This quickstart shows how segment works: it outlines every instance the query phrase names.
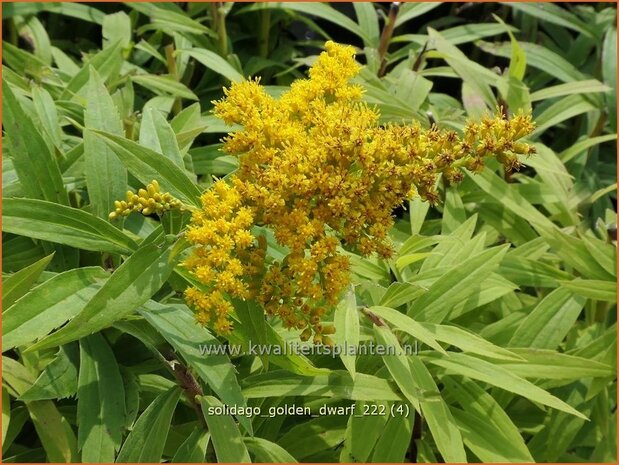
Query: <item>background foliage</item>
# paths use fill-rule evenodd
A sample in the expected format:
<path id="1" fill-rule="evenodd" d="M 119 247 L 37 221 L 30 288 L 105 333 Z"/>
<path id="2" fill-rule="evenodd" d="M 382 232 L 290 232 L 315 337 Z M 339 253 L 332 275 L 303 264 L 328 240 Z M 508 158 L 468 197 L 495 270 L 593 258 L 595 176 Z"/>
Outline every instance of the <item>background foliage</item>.
<path id="1" fill-rule="evenodd" d="M 3 324 L 2 451 L 5 462 L 81 461 L 88 462 L 277 462 L 520 461 L 612 462 L 616 461 L 616 9 L 614 5 L 406 3 L 389 19 L 389 4 L 279 3 L 126 3 L 3 3 Z M 236 160 L 220 152 L 219 138 L 230 129 L 210 114 L 211 100 L 222 97 L 222 86 L 249 76 L 261 76 L 270 93 L 278 96 L 314 59 L 326 37 L 358 47 L 367 100 L 379 108 L 384 122 L 414 120 L 460 129 L 466 117 L 476 117 L 500 104 L 511 112 L 531 108 L 538 126 L 531 139 L 539 151 L 519 173 L 507 176 L 494 163 L 456 187 L 441 186 L 442 203 L 433 208 L 414 199 L 400 211 L 392 236 L 398 252 L 390 262 L 353 256 L 354 286 L 332 313 L 339 343 L 419 344 L 416 356 L 300 356 L 201 355 L 199 345 L 278 343 L 298 338 L 245 302 L 236 306 L 237 330 L 225 340 L 196 325 L 181 296 L 189 278 L 178 265 L 177 235 L 188 218 L 177 214 L 148 217 L 133 214 L 122 224 L 107 221 L 114 200 L 154 179 L 179 198 L 192 201 L 218 177 L 234 172 Z M 263 408 L 287 406 L 356 406 L 358 412 L 395 408 L 396 415 L 279 415 L 272 418 L 204 414 L 222 404 Z M 396 413 L 402 406 L 412 406 L 409 417 Z"/>

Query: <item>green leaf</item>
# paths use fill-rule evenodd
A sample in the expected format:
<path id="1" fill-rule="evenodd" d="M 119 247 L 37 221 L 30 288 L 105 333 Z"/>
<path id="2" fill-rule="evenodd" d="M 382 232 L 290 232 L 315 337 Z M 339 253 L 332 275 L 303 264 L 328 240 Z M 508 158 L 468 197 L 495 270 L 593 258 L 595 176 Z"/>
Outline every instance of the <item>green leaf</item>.
<path id="1" fill-rule="evenodd" d="M 577 436 L 585 424 L 588 424 L 584 420 L 566 414 L 562 412 L 552 411 L 544 420 L 544 428 L 534 435 L 528 443 L 529 449 L 538 462 L 548 462 L 559 459 L 567 450 L 571 448 L 571 444 L 578 441 Z M 584 385 L 581 381 L 573 384 L 569 390 L 565 389 L 562 390 L 568 402 L 588 415 L 590 415 L 592 410 L 592 402 L 585 402 L 586 390 Z"/>
<path id="2" fill-rule="evenodd" d="M 595 27 L 584 22 L 575 15 L 566 9 L 551 3 L 521 3 L 503 2 L 501 3 L 509 6 L 514 9 L 538 19 L 544 21 L 576 31 L 590 38 L 597 38 L 599 34 Z"/>
<path id="3" fill-rule="evenodd" d="M 220 342 L 205 328 L 197 325 L 193 313 L 185 306 L 164 306 L 152 301 L 146 304 L 139 312 L 173 347 L 196 373 L 228 406 L 247 406 L 236 377 L 235 367 L 231 364 L 228 355 L 212 353 L 206 355 L 201 352 L 201 348 L 207 345 L 214 346 L 221 346 Z M 241 417 L 240 420 L 246 429 L 251 432 L 251 424 L 246 417 Z"/>
<path id="4" fill-rule="evenodd" d="M 497 401 L 488 393 L 473 381 L 463 378 L 457 381 L 451 377 L 443 377 L 442 380 L 446 388 L 447 395 L 453 396 L 467 414 L 467 418 L 483 418 L 485 426 L 478 429 L 468 427 L 462 428 L 465 424 L 471 423 L 463 419 L 456 410 L 452 409 L 457 422 L 461 425 L 461 431 L 466 445 L 477 455 L 484 460 L 500 462 L 506 461 L 515 462 L 533 462 L 531 455 L 518 429 Z M 488 443 L 483 438 L 488 436 L 496 439 Z M 479 435 L 475 432 L 487 429 L 486 434 Z M 479 447 L 481 443 L 485 447 Z"/>
<path id="5" fill-rule="evenodd" d="M 503 276 L 507 277 L 512 281 L 520 286 L 543 287 L 547 287 L 554 288 L 559 286 L 559 280 L 568 280 L 572 278 L 571 274 L 561 270 L 555 266 L 538 260 L 528 259 L 517 257 L 508 257 L 500 264 L 499 273 Z"/>
<path id="6" fill-rule="evenodd" d="M 429 323 L 420 323 L 421 326 L 437 340 L 444 342 L 457 347 L 463 351 L 491 358 L 503 360 L 522 360 L 518 355 L 510 351 L 489 342 L 474 333 L 459 327 L 446 325 L 437 325 Z"/>
<path id="7" fill-rule="evenodd" d="M 210 434 L 202 428 L 197 428 L 188 437 L 179 447 L 171 461 L 171 463 L 205 463 L 206 450 L 210 439 Z"/>
<path id="8" fill-rule="evenodd" d="M 575 279 L 577 280 L 565 281 L 559 281 L 559 283 L 563 288 L 567 289 L 577 295 L 585 297 L 589 299 L 609 302 L 613 303 L 617 303 L 617 289 L 616 282 L 608 281 Z"/>
<path id="9" fill-rule="evenodd" d="M 94 215 L 107 220 L 110 212 L 114 211 L 114 201 L 124 199 L 127 189 L 127 170 L 105 143 L 94 135 L 90 130 L 95 129 L 119 135 L 123 134 L 122 123 L 116 107 L 105 86 L 103 81 L 97 72 L 91 67 L 87 87 L 87 103 L 84 118 L 85 125 L 88 130 L 84 131 L 84 169 L 90 202 L 92 211 Z"/>
<path id="10" fill-rule="evenodd" d="M 111 148 L 129 171 L 145 185 L 149 183 L 154 179 L 159 182 L 163 192 L 168 191 L 174 196 L 195 206 L 200 206 L 200 190 L 188 177 L 183 170 L 167 157 L 127 139 L 111 134 L 99 131 L 92 131 Z"/>
<path id="11" fill-rule="evenodd" d="M 32 91 L 32 97 L 35 110 L 41 124 L 41 129 L 52 154 L 55 148 L 62 150 L 62 138 L 63 136 L 55 103 L 51 96 L 43 87 L 33 86 Z"/>
<path id="12" fill-rule="evenodd" d="M 55 65 L 70 77 L 74 76 L 80 71 L 80 67 L 62 50 L 57 47 L 52 46 L 51 51 Z"/>
<path id="13" fill-rule="evenodd" d="M 372 455 L 371 463 L 401 463 L 405 462 L 406 454 L 409 448 L 412 435 L 412 431 L 414 416 L 412 413 L 408 418 L 402 415 L 393 416 L 389 415 L 386 422 L 383 427 L 382 433 L 376 442 Z M 360 439 L 365 439 L 365 436 Z"/>
<path id="14" fill-rule="evenodd" d="M 53 257 L 53 253 L 22 269 L 7 278 L 3 278 L 2 308 L 7 309 L 12 306 L 15 301 L 25 295 L 49 264 Z"/>
<path id="15" fill-rule="evenodd" d="M 385 400 L 401 401 L 402 397 L 390 382 L 384 379 L 361 373 L 357 373 L 354 381 L 348 372 L 334 371 L 327 375 L 309 376 L 302 376 L 288 373 L 282 369 L 263 374 L 250 376 L 243 381 L 243 393 L 246 398 L 255 398 L 289 396 L 311 396 L 334 397 L 345 399 L 370 401 Z"/>
<path id="16" fill-rule="evenodd" d="M 171 126 L 165 119 L 161 113 L 149 107 L 144 111 L 141 122 L 140 129 L 139 142 L 142 146 L 153 150 L 165 156 L 174 162 L 179 168 L 184 168 L 183 158 L 180 151 L 175 134 Z"/>
<path id="17" fill-rule="evenodd" d="M 296 459 L 283 448 L 276 443 L 267 440 L 262 438 L 254 437 L 245 437 L 243 440 L 245 445 L 250 453 L 253 454 L 257 463 L 297 463 Z"/>
<path id="18" fill-rule="evenodd" d="M 22 4 L 16 3 L 12 4 L 8 4 L 3 8 L 2 17 L 6 18 L 18 15 L 31 15 L 43 11 L 75 18 L 90 22 L 97 24 L 102 24 L 105 14 L 95 8 L 83 4 L 75 3 L 49 2 L 50 3 L 38 2 L 30 2 Z"/>
<path id="19" fill-rule="evenodd" d="M 405 332 L 436 350 L 445 354 L 445 351 L 441 345 L 437 342 L 433 334 L 412 318 L 394 309 L 382 306 L 375 306 L 370 307 L 369 311 L 383 318 L 397 329 Z"/>
<path id="20" fill-rule="evenodd" d="M 354 2 L 353 5 L 359 26 L 363 32 L 364 36 L 368 38 L 365 43 L 368 47 L 378 48 L 380 34 L 378 16 L 373 3 L 369 2 Z"/>
<path id="21" fill-rule="evenodd" d="M 415 232 L 412 232 L 411 236 L 403 243 L 399 251 L 399 253 L 401 256 L 428 248 L 440 242 L 445 236 L 430 236 L 428 237 L 419 235 Z M 425 212 L 423 218 L 419 218 L 422 223 L 425 218 Z M 411 205 L 413 202 L 411 200 Z"/>
<path id="22" fill-rule="evenodd" d="M 110 276 L 100 267 L 85 267 L 61 273 L 46 281 L 15 302 L 13 306 L 3 312 L 2 317 L 3 328 L 2 345 L 3 351 L 27 344 L 45 336 L 51 331 L 75 316 L 83 309 L 85 304 L 97 291 L 101 287 L 102 281 Z"/>
<path id="23" fill-rule="evenodd" d="M 566 336 L 576 321 L 582 310 L 585 299 L 574 295 L 568 289 L 558 288 L 542 299 L 539 303 L 525 318 L 516 330 L 508 344 L 512 347 L 532 347 L 542 349 L 555 349 Z"/>
<path id="24" fill-rule="evenodd" d="M 350 253 L 349 257 L 351 265 L 351 271 L 362 278 L 362 280 L 370 280 L 376 282 L 390 280 L 388 267 L 376 260 L 369 258 L 364 258 Z"/>
<path id="25" fill-rule="evenodd" d="M 88 59 L 84 64 L 80 70 L 71 80 L 67 85 L 60 96 L 60 100 L 70 100 L 90 81 L 90 70 L 94 68 L 105 82 L 111 77 L 116 75 L 122 63 L 122 46 L 119 40 L 115 43 L 105 48 Z"/>
<path id="26" fill-rule="evenodd" d="M 64 244 L 81 249 L 113 253 L 128 254 L 137 247 L 136 243 L 128 236 L 104 220 L 81 210 L 41 200 L 17 199 L 3 199 L 4 231 L 25 236 Z"/>
<path id="27" fill-rule="evenodd" d="M 63 399 L 75 395 L 77 391 L 78 379 L 79 354 L 76 344 L 69 344 L 61 347 L 55 359 L 47 365 L 31 387 L 22 394 L 19 400 L 28 401 L 52 399 Z"/>
<path id="28" fill-rule="evenodd" d="M 248 340 L 260 344 L 268 344 L 269 338 L 269 326 L 265 318 L 265 314 L 263 309 L 260 305 L 253 301 L 247 300 L 242 301 L 237 299 L 234 302 L 235 311 L 241 325 L 248 335 Z"/>
<path id="29" fill-rule="evenodd" d="M 547 129 L 573 117 L 581 114 L 597 110 L 596 107 L 581 95 L 571 95 L 560 100 L 548 107 L 541 113 L 535 117 L 536 124 L 536 128 L 530 135 L 530 137 L 537 136 Z"/>
<path id="30" fill-rule="evenodd" d="M 427 289 L 420 286 L 409 283 L 404 283 L 394 282 L 389 287 L 380 300 L 380 305 L 384 307 L 389 307 L 396 308 L 402 305 L 406 304 L 422 295 Z M 415 254 L 411 254 L 401 258 L 409 257 Z"/>
<path id="31" fill-rule="evenodd" d="M 493 14 L 494 19 L 502 25 L 503 25 L 510 38 L 512 48 L 511 49 L 511 53 L 508 74 L 519 81 L 522 81 L 525 75 L 526 67 L 526 55 L 525 53 L 514 36 L 511 30 L 503 20 L 497 15 Z"/>
<path id="32" fill-rule="evenodd" d="M 334 323 L 336 330 L 335 337 L 337 345 L 343 348 L 358 347 L 360 338 L 360 330 L 359 319 L 356 302 L 356 297 L 352 285 L 335 309 L 334 318 Z M 356 355 L 348 350 L 343 349 L 340 355 L 341 360 L 353 379 L 355 378 L 356 372 L 355 363 Z"/>
<path id="33" fill-rule="evenodd" d="M 367 462 L 374 447 L 381 436 L 388 419 L 386 415 L 368 415 L 354 414 L 349 417 L 345 435 L 344 442 L 340 458 L 340 463 L 351 463 L 355 462 L 360 463 Z M 376 406 L 377 410 L 383 406 L 387 407 L 387 403 L 365 402 L 359 401 L 355 403 L 355 412 L 363 412 Z"/>
<path id="34" fill-rule="evenodd" d="M 56 159 L 32 120 L 22 107 L 10 86 L 3 79 L 3 94 L 2 105 L 3 125 L 14 168 L 20 181 L 21 186 L 25 194 L 29 197 L 67 205 L 69 204 L 68 197 Z"/>
<path id="35" fill-rule="evenodd" d="M 554 77 L 563 82 L 578 81 L 586 80 L 586 76 L 581 72 L 572 64 L 560 55 L 541 45 L 525 42 L 519 42 L 519 44 L 526 54 L 528 66 L 538 69 Z M 506 42 L 498 43 L 490 43 L 481 41 L 479 44 L 480 48 L 486 52 L 509 59 L 511 55 L 511 43 Z"/>
<path id="36" fill-rule="evenodd" d="M 7 424 L 8 428 L 5 439 L 3 441 L 2 446 L 3 452 L 5 455 L 16 438 L 22 430 L 29 418 L 28 409 L 24 406 L 19 406 L 12 409 L 10 413 L 10 423 Z M 9 458 L 2 458 L 6 461 Z M 8 392 L 8 389 L 3 389 Z"/>
<path id="37" fill-rule="evenodd" d="M 501 95 L 507 104 L 508 108 L 512 113 L 523 112 L 529 112 L 531 109 L 531 101 L 528 87 L 521 80 L 509 75 L 504 75 L 497 83 L 497 87 Z"/>
<path id="38" fill-rule="evenodd" d="M 493 247 L 488 249 L 466 260 L 443 275 L 432 284 L 427 292 L 414 302 L 407 313 L 420 321 L 439 323 L 447 318 L 453 307 L 471 294 L 475 284 L 481 283 L 496 269 L 503 258 L 510 245 Z"/>
<path id="39" fill-rule="evenodd" d="M 442 228 L 441 233 L 446 236 L 458 228 L 457 227 L 465 222 L 467 218 L 463 203 L 456 187 L 451 187 L 445 190 L 445 201 L 443 209 Z"/>
<path id="40" fill-rule="evenodd" d="M 466 172 L 469 178 L 477 184 L 483 191 L 487 193 L 489 198 L 494 199 L 500 199 L 503 206 L 528 222 L 538 231 L 554 229 L 554 224 L 543 214 L 532 205 L 510 184 L 506 183 L 494 173 L 490 169 L 486 168 L 481 174 L 476 175 Z"/>
<path id="41" fill-rule="evenodd" d="M 282 437 L 278 439 L 278 444 L 284 448 L 298 460 L 310 462 L 315 462 L 310 457 L 315 457 L 317 453 L 324 452 L 328 454 L 343 441 L 345 430 L 345 416 L 339 415 L 328 415 L 319 418 L 315 418 L 290 428 Z"/>
<path id="42" fill-rule="evenodd" d="M 133 47 L 148 54 L 167 66 L 166 59 L 153 45 L 146 41 L 143 39 Z"/>
<path id="43" fill-rule="evenodd" d="M 409 365 L 407 357 L 403 351 L 398 340 L 392 332 L 386 326 L 373 325 L 374 334 L 377 344 L 391 351 L 381 357 L 391 376 L 406 398 L 415 409 L 419 410 L 419 403 L 426 393 L 418 389 Z"/>
<path id="44" fill-rule="evenodd" d="M 604 41 L 602 47 L 602 55 L 601 60 L 603 80 L 611 87 L 612 92 L 608 94 L 607 102 L 610 124 L 612 131 L 617 132 L 617 84 L 616 80 L 617 70 L 617 29 L 613 27 L 608 29 L 604 37 Z"/>
<path id="45" fill-rule="evenodd" d="M 123 380 L 123 387 L 125 394 L 125 403 L 126 421 L 124 427 L 128 429 L 133 429 L 133 426 L 138 414 L 140 401 L 140 386 L 138 383 L 138 377 L 126 368 L 121 366 L 121 373 Z"/>
<path id="46" fill-rule="evenodd" d="M 409 107 L 413 111 L 418 111 L 427 98 L 433 85 L 432 81 L 425 78 L 418 73 L 408 69 L 402 68 L 397 79 L 395 97 L 399 99 Z"/>
<path id="47" fill-rule="evenodd" d="M 125 394 L 118 364 L 111 349 L 102 335 L 97 333 L 80 340 L 80 363 L 78 389 L 77 418 L 78 422 L 78 445 L 82 450 L 81 458 L 85 462 L 113 462 L 116 451 L 120 448 L 125 422 L 126 413 L 125 408 Z"/>
<path id="48" fill-rule="evenodd" d="M 149 28 L 162 30 L 169 34 L 178 33 L 187 33 L 201 35 L 208 34 L 212 34 L 211 30 L 197 21 L 188 16 L 187 14 L 181 13 L 179 8 L 176 9 L 166 8 L 156 4 L 142 3 L 128 3 L 128 6 L 150 17 L 150 21 Z"/>
<path id="49" fill-rule="evenodd" d="M 495 23 L 476 23 L 474 24 L 465 24 L 440 31 L 442 36 L 453 45 L 460 45 L 465 43 L 472 42 L 490 36 L 499 35 L 505 33 L 506 27 Z M 422 46 L 426 43 L 428 39 L 427 35 L 421 34 L 401 34 L 392 38 L 391 43 L 406 42 L 415 42 Z M 507 25 L 508 29 L 514 32 L 519 31 L 515 27 Z"/>
<path id="50" fill-rule="evenodd" d="M 266 323 L 264 312 L 257 303 L 248 301 L 243 302 L 235 301 L 236 314 L 241 324 L 236 325 L 235 329 L 228 337 L 229 344 L 239 348 L 248 353 L 251 345 L 264 340 L 264 347 L 269 346 L 272 352 L 265 354 L 260 354 L 260 346 L 256 350 L 262 359 L 291 372 L 303 375 L 314 375 L 330 371 L 323 368 L 316 368 L 307 357 L 290 349 L 288 344 L 272 326 Z"/>
<path id="51" fill-rule="evenodd" d="M 132 30 L 131 21 L 129 15 L 123 11 L 120 11 L 115 13 L 105 15 L 102 25 L 103 47 L 109 46 L 119 42 L 123 48 L 127 48 L 131 42 Z"/>
<path id="52" fill-rule="evenodd" d="M 216 175 L 220 176 L 229 174 L 237 169 L 239 164 L 238 158 L 234 156 L 222 154 L 220 144 L 195 148 L 189 151 L 192 158 L 193 167 L 196 174 Z"/>
<path id="53" fill-rule="evenodd" d="M 199 398 L 208 427 L 217 458 L 218 462 L 222 463 L 251 463 L 250 457 L 238 428 L 233 418 L 226 414 L 216 413 L 217 408 L 221 409 L 224 405 L 217 399 L 211 396 L 200 396 Z"/>
<path id="54" fill-rule="evenodd" d="M 78 461 L 78 456 L 76 438 L 70 425 L 65 418 L 58 410 L 52 401 L 43 400 L 39 401 L 26 402 L 26 407 L 49 462 L 67 463 Z M 34 383 L 32 372 L 16 360 L 4 356 L 2 360 L 3 372 L 3 384 L 12 396 L 19 397 Z"/>
<path id="55" fill-rule="evenodd" d="M 496 85 L 498 77 L 487 69 L 480 65 L 468 59 L 465 54 L 456 47 L 443 38 L 441 34 L 432 28 L 428 28 L 429 36 L 437 51 L 440 52 L 441 56 L 454 70 L 470 88 L 484 99 L 485 104 L 493 108 L 496 104 L 496 99 L 489 85 Z"/>
<path id="56" fill-rule="evenodd" d="M 6 444 L 6 439 L 11 417 L 11 408 L 10 397 L 6 388 L 3 385 L 2 390 L 2 445 Z"/>
<path id="57" fill-rule="evenodd" d="M 475 253 L 481 252 L 483 248 L 478 240 L 483 239 L 479 235 L 475 240 L 471 240 L 477 223 L 477 215 L 475 214 L 460 225 L 448 236 L 443 235 L 439 236 L 420 237 L 418 242 L 415 241 L 413 246 L 408 240 L 404 245 L 403 250 L 406 246 L 408 252 L 411 248 L 418 249 L 438 243 L 438 245 L 433 249 L 431 254 L 422 264 L 419 271 L 421 273 L 434 271 L 438 268 L 452 266 L 467 258 L 471 257 Z"/>
<path id="58" fill-rule="evenodd" d="M 550 231 L 543 231 L 544 238 L 564 261 L 581 273 L 584 278 L 590 279 L 614 281 L 616 278 L 615 273 L 608 271 L 609 268 L 614 271 L 616 260 L 613 246 L 589 239 L 580 239 L 567 234 L 561 230 L 555 229 Z"/>
<path id="59" fill-rule="evenodd" d="M 370 41 L 358 24 L 342 13 L 341 13 L 327 3 L 317 2 L 304 3 L 294 2 L 268 2 L 263 3 L 259 2 L 247 7 L 242 11 L 254 11 L 273 8 L 278 9 L 290 10 L 310 16 L 314 16 L 346 29 L 366 41 Z"/>
<path id="60" fill-rule="evenodd" d="M 513 449 L 502 434 L 493 427 L 493 425 L 487 422 L 484 415 L 476 415 L 453 407 L 451 411 L 462 435 L 465 444 L 483 463 L 494 462 L 498 463 L 507 462 L 533 461 L 529 453 L 529 461 L 516 458 L 521 456 L 519 451 Z"/>
<path id="61" fill-rule="evenodd" d="M 159 463 L 161 458 L 169 431 L 172 417 L 181 394 L 181 390 L 176 387 L 172 388 L 156 398 L 139 417 L 134 427 L 125 440 L 116 459 L 117 463 Z"/>
<path id="62" fill-rule="evenodd" d="M 585 247 L 593 259 L 596 260 L 608 275 L 612 277 L 611 281 L 615 281 L 617 276 L 617 250 L 614 244 L 586 235 L 582 235 L 582 241 L 585 245 Z"/>
<path id="63" fill-rule="evenodd" d="M 513 351 L 521 357 L 522 361 L 497 361 L 496 363 L 502 365 L 513 374 L 524 378 L 539 379 L 576 380 L 589 377 L 612 377 L 616 375 L 616 370 L 612 367 L 606 364 L 586 358 L 554 352 L 554 350 L 532 349 L 513 349 Z"/>
<path id="64" fill-rule="evenodd" d="M 421 3 L 412 2 L 410 3 L 406 2 L 401 4 L 400 5 L 400 9 L 398 15 L 396 18 L 395 28 L 396 27 L 400 26 L 406 22 L 418 17 L 428 12 L 441 5 L 441 2 L 419 2 Z"/>
<path id="65" fill-rule="evenodd" d="M 201 114 L 199 103 L 195 103 L 185 108 L 174 117 L 170 123 L 173 130 L 176 135 L 178 145 L 182 153 L 187 151 L 196 137 L 207 129 L 208 125 L 204 120 Z"/>
<path id="66" fill-rule="evenodd" d="M 38 436 L 45 450 L 49 462 L 66 463 L 78 461 L 78 455 L 75 436 L 71 427 L 66 419 L 58 410 L 52 401 L 34 401 L 26 404 L 31 418 L 36 430 Z"/>
<path id="67" fill-rule="evenodd" d="M 27 92 L 30 88 L 22 76 L 32 76 L 41 79 L 45 74 L 50 72 L 49 67 L 45 62 L 35 55 L 16 46 L 5 40 L 2 45 L 3 51 L 3 61 L 9 66 L 6 68 L 8 72 L 3 72 L 3 77 L 10 83 L 22 89 Z"/>
<path id="68" fill-rule="evenodd" d="M 462 441 L 462 436 L 448 407 L 441 395 L 436 384 L 427 368 L 421 360 L 417 357 L 410 357 L 409 362 L 414 380 L 419 389 L 435 395 L 428 400 L 421 401 L 421 411 L 428 425 L 438 449 L 446 462 L 467 462 L 466 455 Z"/>
<path id="69" fill-rule="evenodd" d="M 176 54 L 187 55 L 192 57 L 207 68 L 223 76 L 231 82 L 240 82 L 245 80 L 244 76 L 223 58 L 219 55 L 207 49 L 199 49 L 196 48 L 192 49 L 185 49 L 177 50 Z"/>
<path id="70" fill-rule="evenodd" d="M 172 247 L 154 243 L 144 244 L 122 264 L 112 275 L 95 295 L 89 300 L 80 313 L 76 316 L 64 327 L 30 347 L 30 350 L 39 350 L 67 343 L 105 328 L 132 312 L 146 301 L 163 286 L 175 265 L 175 254 Z"/>
<path id="71" fill-rule="evenodd" d="M 130 80 L 152 91 L 158 95 L 164 95 L 168 94 L 174 97 L 192 100 L 198 100 L 198 97 L 188 88 L 183 84 L 177 81 L 173 76 L 165 75 L 133 75 Z"/>
<path id="72" fill-rule="evenodd" d="M 460 353 L 450 352 L 449 356 L 428 353 L 423 355 L 423 359 L 433 364 L 443 368 L 449 373 L 460 375 L 481 381 L 519 395 L 530 400 L 571 414 L 581 418 L 587 417 L 553 395 L 502 367 L 492 363 Z"/>
<path id="73" fill-rule="evenodd" d="M 20 35 L 31 43 L 35 55 L 48 65 L 52 64 L 51 44 L 50 39 L 44 26 L 40 20 L 35 15 L 23 18 L 15 18 L 15 24 L 19 31 Z"/>
<path id="74" fill-rule="evenodd" d="M 554 98 L 575 94 L 607 93 L 611 88 L 595 79 L 590 79 L 588 80 L 570 82 L 553 86 L 543 88 L 535 92 L 531 93 L 531 101 L 537 101 Z"/>

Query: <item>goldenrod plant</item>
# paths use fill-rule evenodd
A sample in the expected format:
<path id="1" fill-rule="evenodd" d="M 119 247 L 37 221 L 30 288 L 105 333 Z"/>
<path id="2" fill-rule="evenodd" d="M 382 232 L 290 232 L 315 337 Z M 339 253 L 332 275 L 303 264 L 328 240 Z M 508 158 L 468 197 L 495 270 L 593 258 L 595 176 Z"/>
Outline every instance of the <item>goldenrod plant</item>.
<path id="1" fill-rule="evenodd" d="M 3 3 L 3 176 L 2 452 L 5 462 L 161 463 L 616 462 L 616 8 L 613 4 L 444 3 L 303 3 Z"/>

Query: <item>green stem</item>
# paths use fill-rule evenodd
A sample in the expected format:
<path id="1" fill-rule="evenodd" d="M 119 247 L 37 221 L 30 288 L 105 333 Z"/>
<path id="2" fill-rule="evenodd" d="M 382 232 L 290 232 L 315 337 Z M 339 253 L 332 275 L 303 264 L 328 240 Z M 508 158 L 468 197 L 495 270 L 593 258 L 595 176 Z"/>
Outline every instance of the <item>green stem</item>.
<path id="1" fill-rule="evenodd" d="M 269 48 L 270 18 L 270 9 L 265 9 L 261 11 L 260 25 L 259 46 L 259 53 L 262 58 L 266 58 L 268 56 Z"/>
<path id="2" fill-rule="evenodd" d="M 222 57 L 227 57 L 228 53 L 228 44 L 225 20 L 225 15 L 223 12 L 223 2 L 213 2 L 211 4 L 212 24 L 213 28 L 217 34 L 218 38 L 218 42 L 219 52 Z"/>
<path id="3" fill-rule="evenodd" d="M 18 44 L 18 33 L 14 18 L 11 18 L 7 21 L 7 25 L 9 30 L 9 41 L 12 45 L 17 46 Z"/>
<path id="4" fill-rule="evenodd" d="M 167 64 L 168 72 L 176 81 L 180 81 L 175 57 L 174 56 L 174 44 L 169 44 L 164 47 Z M 172 110 L 174 115 L 178 114 L 182 109 L 182 103 L 179 97 L 175 98 Z"/>

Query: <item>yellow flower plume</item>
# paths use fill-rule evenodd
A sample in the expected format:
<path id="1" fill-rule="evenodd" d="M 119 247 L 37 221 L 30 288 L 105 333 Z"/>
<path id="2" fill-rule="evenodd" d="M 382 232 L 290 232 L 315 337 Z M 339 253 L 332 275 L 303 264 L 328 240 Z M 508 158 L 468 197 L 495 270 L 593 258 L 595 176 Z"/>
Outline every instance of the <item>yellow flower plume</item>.
<path id="1" fill-rule="evenodd" d="M 349 282 L 349 260 L 340 252 L 342 248 L 367 256 L 374 253 L 387 258 L 393 253 L 387 234 L 393 225 L 392 211 L 413 195 L 433 202 L 438 199 L 436 184 L 440 174 L 453 183 L 462 179 L 461 167 L 476 172 L 482 170 L 486 157 L 495 157 L 509 169 L 518 168 L 517 155 L 534 153 L 534 148 L 517 140 L 533 131 L 531 115 L 518 115 L 510 119 L 500 115 L 467 124 L 462 135 L 433 126 L 427 130 L 417 123 L 406 125 L 379 125 L 379 112 L 362 101 L 363 87 L 349 82 L 361 69 L 354 59 L 354 48 L 329 41 L 309 72 L 309 78 L 297 80 L 278 100 L 269 96 L 257 79 L 233 84 L 215 104 L 215 114 L 229 124 L 239 124 L 243 129 L 224 138 L 224 151 L 239 157 L 240 169 L 226 182 L 221 180 L 202 196 L 203 209 L 195 212 L 187 236 L 196 248 L 185 264 L 204 287 L 187 289 L 186 298 L 196 310 L 200 323 L 213 323 L 217 332 L 231 329 L 229 297 L 254 298 L 262 305 L 266 313 L 280 317 L 286 327 L 302 330 L 302 339 L 320 341 L 334 330 L 320 322 L 328 307 L 334 305 Z M 252 225 L 271 229 L 278 243 L 286 248 L 287 254 L 282 260 L 266 259 L 264 239 L 260 245 L 252 232 Z"/>

